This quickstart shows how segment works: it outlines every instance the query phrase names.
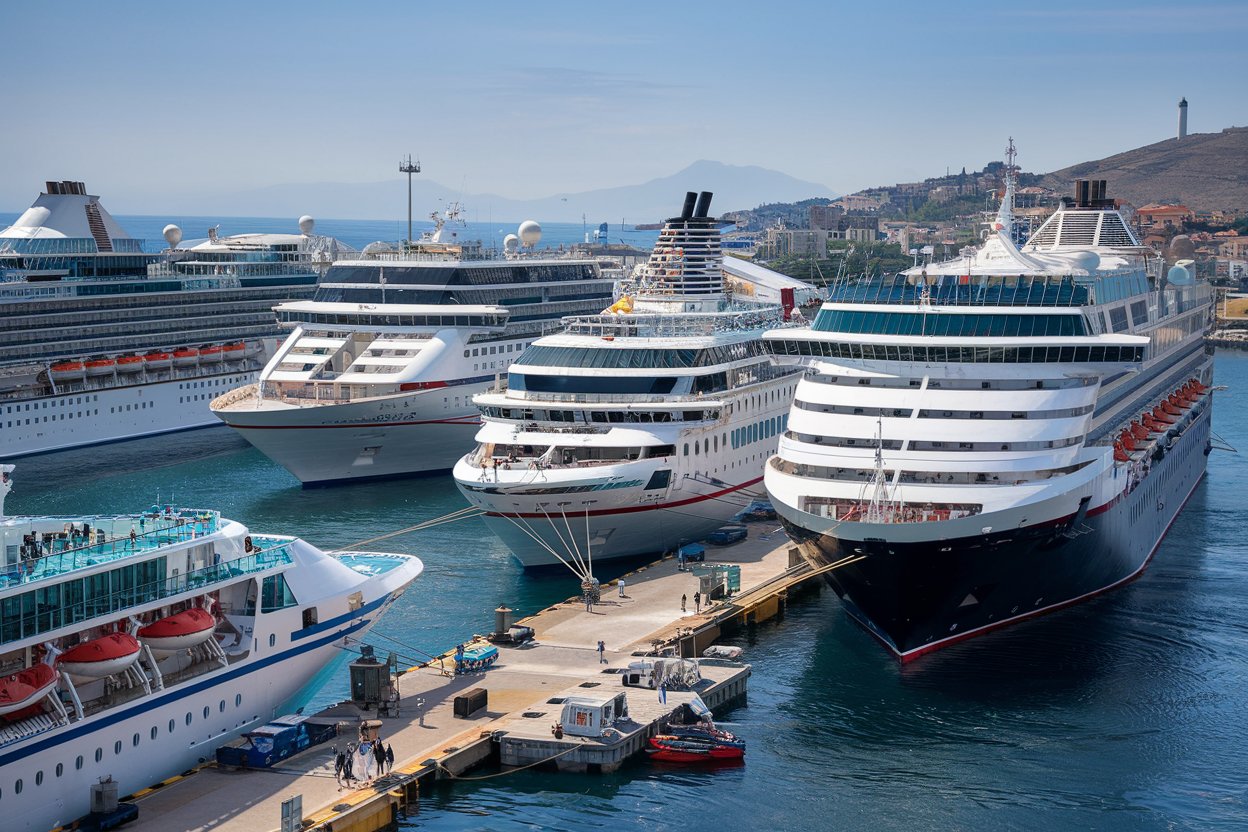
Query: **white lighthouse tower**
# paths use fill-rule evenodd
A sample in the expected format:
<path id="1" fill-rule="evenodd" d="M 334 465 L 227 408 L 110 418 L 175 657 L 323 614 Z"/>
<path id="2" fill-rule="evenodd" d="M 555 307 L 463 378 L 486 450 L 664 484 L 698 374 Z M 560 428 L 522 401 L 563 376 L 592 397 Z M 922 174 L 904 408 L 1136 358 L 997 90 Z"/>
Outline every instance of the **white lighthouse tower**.
<path id="1" fill-rule="evenodd" d="M 1187 135 L 1187 116 L 1188 104 L 1185 97 L 1180 100 L 1178 107 L 1178 130 L 1177 139 L 1182 141 Z"/>

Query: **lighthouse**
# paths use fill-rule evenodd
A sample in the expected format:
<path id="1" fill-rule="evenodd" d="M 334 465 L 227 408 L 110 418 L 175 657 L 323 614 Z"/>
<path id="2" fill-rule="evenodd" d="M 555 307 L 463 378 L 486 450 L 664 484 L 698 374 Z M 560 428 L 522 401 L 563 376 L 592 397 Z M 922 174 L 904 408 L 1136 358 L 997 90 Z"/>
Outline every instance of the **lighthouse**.
<path id="1" fill-rule="evenodd" d="M 1187 134 L 1187 112 L 1188 104 L 1184 96 L 1180 101 L 1178 105 L 1178 128 L 1177 139 L 1181 140 L 1185 138 Z"/>

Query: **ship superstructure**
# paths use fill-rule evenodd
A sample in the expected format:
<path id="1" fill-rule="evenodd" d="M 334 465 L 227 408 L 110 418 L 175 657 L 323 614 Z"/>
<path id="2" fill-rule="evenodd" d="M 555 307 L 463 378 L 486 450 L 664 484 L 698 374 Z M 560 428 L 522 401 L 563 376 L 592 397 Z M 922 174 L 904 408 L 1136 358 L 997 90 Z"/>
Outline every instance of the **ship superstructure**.
<path id="1" fill-rule="evenodd" d="M 230 391 L 211 404 L 216 415 L 306 485 L 449 470 L 475 432 L 480 419 L 471 397 L 492 385 L 531 343 L 565 316 L 599 308 L 611 302 L 613 281 L 595 260 L 510 252 L 495 259 L 478 246 L 445 239 L 441 225 L 431 237 L 395 249 L 367 248 L 359 258 L 339 259 L 324 276 L 313 299 L 282 304 L 276 310 L 279 320 L 291 333 L 262 372 L 259 383 Z M 531 250 L 541 233 L 531 221 L 520 228 L 532 234 L 525 244 Z"/>
<path id="2" fill-rule="evenodd" d="M 347 247 L 313 234 L 312 218 L 303 217 L 300 234 L 249 234 L 219 237 L 214 229 L 207 239 L 183 243 L 181 229 L 171 225 L 165 229 L 167 250 L 146 252 L 143 241 L 131 238 L 80 182 L 48 182 L 46 192 L 11 226 L 0 232 L 0 353 L 0 459 L 215 424 L 207 403 L 221 392 L 254 379 L 275 347 L 280 330 L 271 308 L 278 302 L 312 296 L 319 274 Z"/>
<path id="3" fill-rule="evenodd" d="M 68 825 L 89 811 L 90 786 L 111 776 L 122 795 L 146 788 L 212 757 L 214 750 L 244 732 L 305 705 L 324 680 L 323 671 L 349 639 L 361 639 L 424 568 L 412 556 L 364 553 L 330 556 L 296 537 L 255 533 L 212 510 L 156 506 L 128 515 L 4 516 L 3 501 L 12 484 L 12 465 L 0 465 L 0 778 L 6 830 L 41 832 Z"/>
<path id="4" fill-rule="evenodd" d="M 776 446 L 797 377 L 795 369 L 772 367 L 759 338 L 763 330 L 784 325 L 785 310 L 779 305 L 731 302 L 724 293 L 718 222 L 708 215 L 711 194 L 688 194 L 682 213 L 665 224 L 647 264 L 639 271 L 637 296 L 625 296 L 600 314 L 565 318 L 563 332 L 534 341 L 509 367 L 507 388 L 475 396 L 483 420 L 475 448 L 455 465 L 456 482 L 469 501 L 486 512 L 483 519 L 526 566 L 546 566 L 659 552 L 705 537 L 761 493 L 761 466 Z"/>
<path id="5" fill-rule="evenodd" d="M 835 286 L 808 330 L 768 332 L 767 345 L 778 361 L 805 369 L 777 455 L 767 462 L 766 486 L 787 530 L 816 567 L 861 558 L 825 573 L 849 612 L 904 660 L 1011 621 L 1069 604 L 1126 581 L 1141 571 L 1204 473 L 1210 433 L 1212 357 L 1202 341 L 1212 315 L 1211 289 L 1182 262 L 1169 270 L 1136 237 L 1100 181 L 1079 181 L 1075 193 L 1020 249 L 1011 239 L 1013 178 L 1008 176 L 1006 200 L 978 250 L 951 261 L 913 268 L 899 275 L 847 281 Z"/>

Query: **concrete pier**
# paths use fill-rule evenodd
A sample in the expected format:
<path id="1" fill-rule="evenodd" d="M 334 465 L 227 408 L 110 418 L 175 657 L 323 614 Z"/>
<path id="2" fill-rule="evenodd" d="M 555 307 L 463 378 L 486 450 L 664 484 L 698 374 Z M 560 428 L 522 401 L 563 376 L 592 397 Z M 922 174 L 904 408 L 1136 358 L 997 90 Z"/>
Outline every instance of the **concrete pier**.
<path id="1" fill-rule="evenodd" d="M 499 660 L 491 669 L 455 675 L 450 651 L 441 660 L 412 668 L 400 676 L 401 716 L 382 718 L 381 738 L 395 749 L 395 771 L 365 787 L 341 791 L 335 780 L 329 744 L 314 748 L 267 771 L 224 770 L 212 765 L 135 795 L 141 817 L 126 828 L 140 832 L 169 830 L 239 832 L 278 829 L 282 800 L 301 794 L 306 829 L 361 832 L 385 829 L 416 796 L 420 783 L 460 775 L 496 756 L 505 767 L 545 763 L 563 770 L 610 771 L 643 748 L 695 692 L 668 690 L 665 705 L 654 690 L 622 686 L 620 672 L 638 657 L 659 647 L 673 647 L 681 656 L 697 656 L 727 628 L 760 622 L 781 613 L 791 589 L 816 580 L 774 523 L 751 525 L 749 538 L 730 547 L 707 547 L 707 562 L 740 565 L 742 590 L 729 600 L 694 610 L 695 575 L 680 571 L 674 559 L 662 560 L 624 576 L 625 592 L 621 598 L 617 585 L 604 586 L 602 602 L 589 611 L 575 597 L 516 622 L 535 629 L 536 641 L 519 647 L 501 647 Z M 626 692 L 630 721 L 617 723 L 607 737 L 556 739 L 551 730 L 560 717 L 564 697 Z M 713 709 L 745 696 L 749 665 L 704 659 L 697 694 Z M 465 720 L 452 715 L 455 696 L 473 687 L 486 689 L 487 706 Z M 347 703 L 322 712 L 352 723 L 378 716 Z M 606 643 L 605 665 L 595 649 L 599 639 Z M 485 630 L 492 612 L 483 608 L 480 619 Z M 355 738 L 347 734 L 337 740 L 341 745 Z"/>

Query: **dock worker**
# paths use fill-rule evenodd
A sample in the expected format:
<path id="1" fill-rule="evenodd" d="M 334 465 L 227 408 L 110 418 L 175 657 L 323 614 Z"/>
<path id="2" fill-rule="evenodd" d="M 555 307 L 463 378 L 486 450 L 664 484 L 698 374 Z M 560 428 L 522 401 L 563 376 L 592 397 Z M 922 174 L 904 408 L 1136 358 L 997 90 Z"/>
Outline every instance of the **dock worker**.
<path id="1" fill-rule="evenodd" d="M 682 593 L 681 602 L 681 609 L 682 613 L 687 612 L 687 595 Z"/>
<path id="2" fill-rule="evenodd" d="M 387 742 L 385 751 L 386 761 L 386 769 L 387 773 L 391 772 L 394 764 L 394 754 L 392 745 Z"/>
<path id="3" fill-rule="evenodd" d="M 385 748 L 379 737 L 374 743 L 373 750 L 374 757 L 376 761 L 378 775 L 384 774 L 387 757 Z"/>
<path id="4" fill-rule="evenodd" d="M 695 603 L 695 613 L 700 613 L 700 605 L 702 597 L 700 591 L 695 591 L 693 598 Z"/>
<path id="5" fill-rule="evenodd" d="M 607 663 L 607 660 L 605 658 L 605 643 L 602 639 L 597 642 L 597 650 L 599 654 L 600 659 L 600 663 Z"/>

